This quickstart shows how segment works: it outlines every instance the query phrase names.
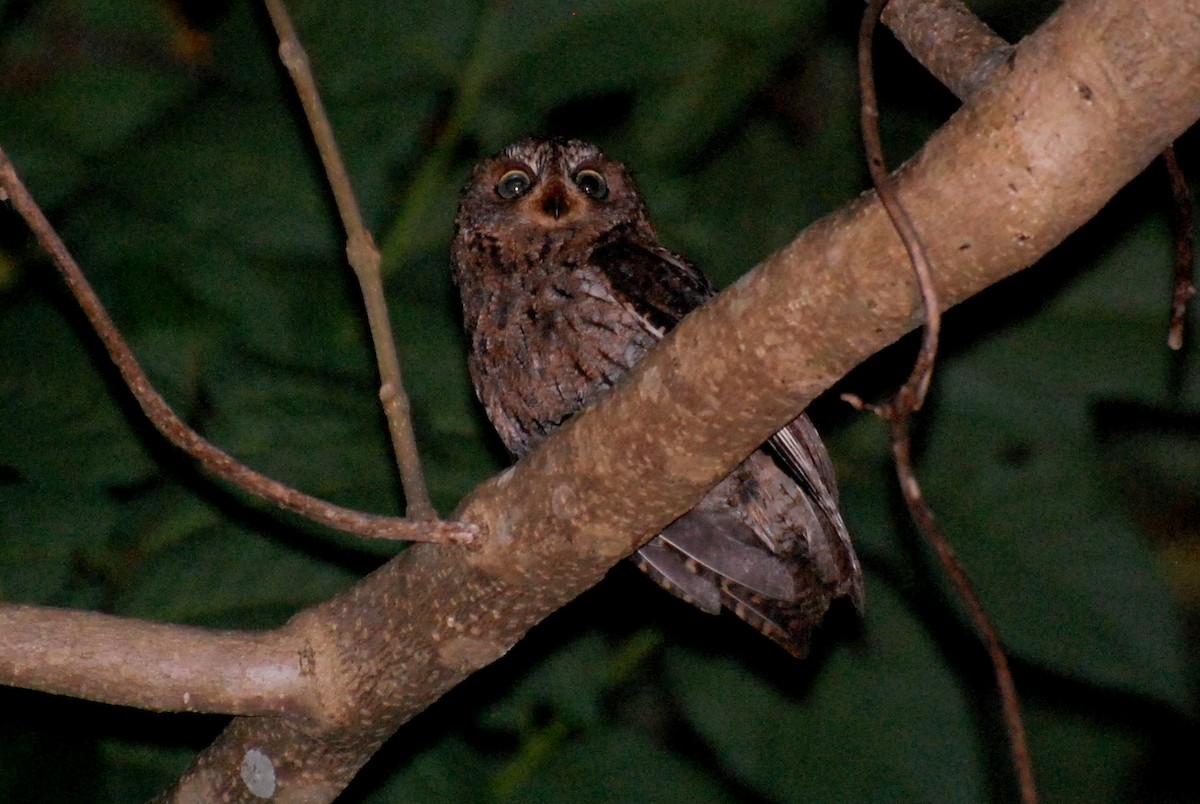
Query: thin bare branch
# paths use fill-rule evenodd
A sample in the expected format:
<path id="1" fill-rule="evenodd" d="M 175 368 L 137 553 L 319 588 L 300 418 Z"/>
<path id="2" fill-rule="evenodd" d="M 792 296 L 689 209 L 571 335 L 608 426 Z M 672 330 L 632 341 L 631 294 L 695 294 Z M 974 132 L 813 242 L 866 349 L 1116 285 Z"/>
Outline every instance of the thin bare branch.
<path id="1" fill-rule="evenodd" d="M 1184 333 L 1188 301 L 1195 295 L 1196 289 L 1193 278 L 1194 264 L 1194 231 L 1191 196 L 1187 181 L 1178 162 L 1174 145 L 1170 145 L 1162 154 L 1169 175 L 1174 203 L 1175 217 L 1175 241 L 1176 247 L 1172 304 L 1168 335 L 1168 347 L 1174 350 L 1180 350 L 1184 343 Z"/>
<path id="2" fill-rule="evenodd" d="M 283 0 L 264 0 L 279 40 L 279 55 L 294 83 L 320 155 L 347 237 L 347 258 L 358 280 L 363 297 L 381 381 L 380 396 L 401 478 L 409 517 L 426 520 L 437 518 L 437 514 L 430 500 L 413 431 L 409 400 L 402 381 L 400 366 L 383 289 L 379 251 L 365 225 L 331 125 L 323 106 L 309 64 L 308 57 L 299 40 Z"/>
<path id="3" fill-rule="evenodd" d="M 904 245 L 917 278 L 925 316 L 921 347 L 912 373 L 891 404 L 890 416 L 907 416 L 921 408 L 929 387 L 936 357 L 940 324 L 940 309 L 926 250 L 916 229 L 898 198 L 883 155 L 878 126 L 878 110 L 874 79 L 872 51 L 875 31 L 881 10 L 887 0 L 870 0 L 860 28 L 858 52 L 861 104 L 861 125 L 869 172 L 881 202 Z"/>
<path id="4" fill-rule="evenodd" d="M 0 684 L 156 711 L 197 712 L 249 715 L 283 714 L 304 719 L 317 719 L 320 697 L 314 686 L 314 674 L 303 642 L 285 629 L 268 633 L 226 632 L 121 618 L 93 612 L 74 611 L 37 606 L 0 604 Z"/>
<path id="5" fill-rule="evenodd" d="M 917 481 L 911 457 L 908 417 L 898 416 L 890 418 L 894 461 L 902 493 L 911 516 L 925 539 L 935 551 L 969 617 L 977 629 L 992 666 L 1002 706 L 1002 715 L 1009 741 L 1013 766 L 1016 773 L 1021 799 L 1024 804 L 1037 804 L 1038 794 L 1019 698 L 1002 642 L 966 571 L 942 531 Z"/>
<path id="6" fill-rule="evenodd" d="M 898 480 L 909 512 L 926 541 L 932 546 L 983 641 L 994 670 L 1015 772 L 1023 804 L 1037 804 L 1038 794 L 1019 701 L 1002 643 L 968 576 L 936 522 L 936 518 L 921 489 L 911 458 L 909 431 L 912 415 L 921 408 L 932 378 L 940 328 L 940 309 L 926 250 L 910 218 L 896 194 L 892 177 L 888 174 L 880 140 L 872 54 L 874 32 L 885 0 L 870 0 L 861 24 L 858 49 L 860 86 L 862 98 L 862 131 L 869 170 L 880 200 L 905 247 L 919 285 L 925 319 L 921 348 L 911 375 L 889 403 L 872 408 L 876 413 L 890 421 L 893 452 Z M 851 403 L 862 408 L 861 400 L 846 396 Z"/>
<path id="7" fill-rule="evenodd" d="M 179 417 L 155 389 L 66 247 L 17 175 L 6 153 L 0 148 L 0 184 L 43 248 L 50 256 L 99 337 L 125 382 L 149 420 L 168 440 L 194 457 L 206 470 L 260 498 L 332 528 L 368 538 L 467 544 L 473 540 L 477 532 L 472 526 L 451 522 L 416 520 L 368 514 L 320 500 L 276 481 L 244 465 L 206 440 Z"/>
<path id="8" fill-rule="evenodd" d="M 499 657 L 536 623 L 602 577 L 609 566 L 698 500 L 714 482 L 845 372 L 920 324 L 919 297 L 895 230 L 874 197 L 864 197 L 820 221 L 686 321 L 606 398 L 568 424 L 519 464 L 479 489 L 460 508 L 463 520 L 484 524 L 493 535 L 478 552 L 418 544 L 312 615 L 329 623 L 327 653 L 352 696 L 340 728 L 313 733 L 287 717 L 237 718 L 163 799 L 182 801 L 331 801 L 391 731 L 436 700 L 466 676 Z M 1109 198 L 1200 116 L 1200 86 L 1176 78 L 1200 70 L 1200 31 L 1186 2 L 1131 4 L 1122 0 L 1081 0 L 1063 5 L 1045 26 L 1021 43 L 1013 69 L 943 126 L 897 178 L 905 205 L 926 235 L 943 305 L 950 306 L 1029 266 L 1095 214 Z M 1034 166 L 1010 143 L 1054 141 L 1056 153 Z M 1130 58 L 1130 42 L 1155 42 Z"/>

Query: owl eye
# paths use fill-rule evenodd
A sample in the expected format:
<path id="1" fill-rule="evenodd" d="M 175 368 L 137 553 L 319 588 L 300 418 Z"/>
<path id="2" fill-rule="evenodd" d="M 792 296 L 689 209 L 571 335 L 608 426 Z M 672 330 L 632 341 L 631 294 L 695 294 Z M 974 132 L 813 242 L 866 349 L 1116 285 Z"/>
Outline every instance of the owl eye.
<path id="1" fill-rule="evenodd" d="M 524 170 L 514 169 L 506 172 L 501 178 L 495 188 L 496 193 L 503 199 L 510 200 L 517 198 L 527 192 L 532 183 L 531 177 Z"/>
<path id="2" fill-rule="evenodd" d="M 608 186 L 602 175 L 595 170 L 585 169 L 578 172 L 573 180 L 584 194 L 595 200 L 604 200 L 608 194 Z"/>

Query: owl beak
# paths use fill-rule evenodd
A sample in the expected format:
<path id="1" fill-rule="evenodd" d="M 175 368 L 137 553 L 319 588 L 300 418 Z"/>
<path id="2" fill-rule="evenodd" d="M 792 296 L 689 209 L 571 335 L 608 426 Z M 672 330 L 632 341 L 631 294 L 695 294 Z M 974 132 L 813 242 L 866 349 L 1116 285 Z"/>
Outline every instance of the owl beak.
<path id="1" fill-rule="evenodd" d="M 564 185 L 558 180 L 552 180 L 547 185 L 540 199 L 541 210 L 547 215 L 552 215 L 556 221 L 569 211 L 570 205 Z"/>

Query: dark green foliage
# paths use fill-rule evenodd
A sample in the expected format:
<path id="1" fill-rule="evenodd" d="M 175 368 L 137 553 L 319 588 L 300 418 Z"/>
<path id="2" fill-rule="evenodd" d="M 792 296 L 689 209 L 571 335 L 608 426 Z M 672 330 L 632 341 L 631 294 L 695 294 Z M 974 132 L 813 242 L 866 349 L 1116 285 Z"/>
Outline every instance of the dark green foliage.
<path id="1" fill-rule="evenodd" d="M 725 285 L 812 220 L 864 189 L 853 68 L 854 13 L 813 0 L 790 2 L 566 2 L 304 3 L 293 6 L 367 216 L 383 248 L 394 319 L 434 498 L 443 513 L 505 461 L 470 392 L 446 257 L 457 190 L 475 159 L 531 132 L 590 137 L 635 169 L 665 240 Z M 402 510 L 376 398 L 374 366 L 330 202 L 260 9 L 240 0 L 218 4 L 37 0 L 0 4 L 0 141 L 56 223 L 163 393 L 193 425 L 248 464 L 321 497 L 373 511 Z M 1186 641 L 1183 614 L 1196 611 L 1200 498 L 1200 379 L 1194 359 L 1173 360 L 1164 347 L 1170 259 L 1165 183 L 1154 169 L 1048 260 L 948 315 L 941 369 L 916 442 L 925 489 L 1011 647 L 1046 801 L 1114 801 L 1195 799 L 1177 757 L 1195 755 L 1195 642 Z M 896 501 L 884 426 L 831 399 L 815 407 L 844 485 L 844 507 L 868 572 L 868 611 L 861 625 L 846 611 L 824 627 L 814 657 L 800 665 L 747 629 L 685 607 L 625 568 L 551 619 L 499 664 L 478 674 L 395 738 L 346 794 L 353 801 L 988 801 L 1014 798 L 989 670 L 933 562 Z M 147 427 L 17 219 L 5 210 L 0 226 L 0 598 L 224 627 L 266 627 L 352 583 L 389 553 L 278 515 L 203 477 Z M 157 716 L 0 689 L 0 800 L 128 801 L 164 786 L 220 726 L 220 719 Z M 888 149 L 899 162 L 955 105 L 886 40 L 881 47 Z M 912 345 L 901 345 L 856 371 L 844 388 L 881 396 L 906 372 Z M 1007 36 L 1030 31 L 1048 10 L 1001 3 Z M 1165 737 L 1174 726 L 1193 736 L 1183 747 Z"/>

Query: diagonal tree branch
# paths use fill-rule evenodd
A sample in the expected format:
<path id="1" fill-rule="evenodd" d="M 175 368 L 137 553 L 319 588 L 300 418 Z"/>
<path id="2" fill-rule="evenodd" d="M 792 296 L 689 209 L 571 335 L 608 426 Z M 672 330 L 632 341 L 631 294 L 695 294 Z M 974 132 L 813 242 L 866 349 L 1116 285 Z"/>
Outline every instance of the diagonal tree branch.
<path id="1" fill-rule="evenodd" d="M 612 394 L 574 420 L 519 465 L 478 489 L 460 506 L 459 517 L 488 529 L 489 537 L 479 552 L 419 544 L 336 599 L 301 614 L 291 624 L 318 635 L 317 661 L 337 666 L 348 705 L 319 733 L 302 731 L 285 718 L 236 719 L 165 798 L 252 801 L 267 786 L 278 801 L 320 801 L 332 798 L 391 732 L 474 671 L 501 656 L 535 623 L 600 579 L 609 567 L 690 506 L 724 473 L 842 374 L 920 323 L 919 295 L 901 245 L 877 200 L 870 194 L 813 226 L 679 326 Z M 1088 219 L 1200 115 L 1200 84 L 1178 78 L 1200 74 L 1200 2 L 1188 0 L 1133 5 L 1122 0 L 1079 0 L 1059 9 L 896 176 L 898 195 L 925 236 L 944 308 L 1032 264 Z"/>

